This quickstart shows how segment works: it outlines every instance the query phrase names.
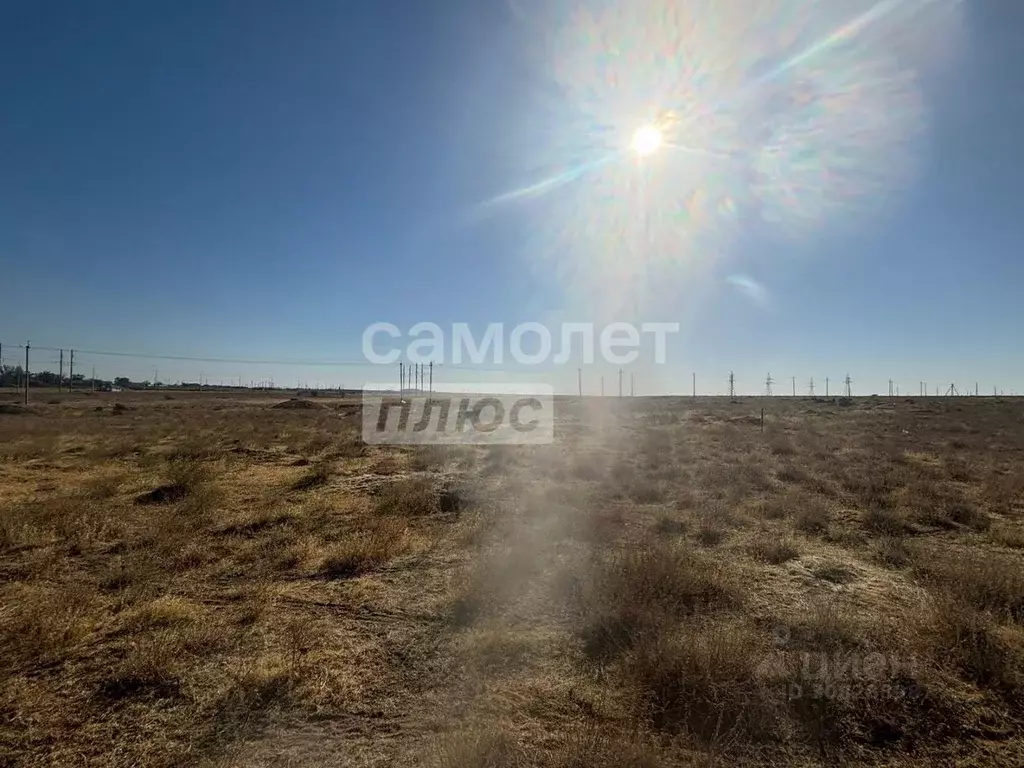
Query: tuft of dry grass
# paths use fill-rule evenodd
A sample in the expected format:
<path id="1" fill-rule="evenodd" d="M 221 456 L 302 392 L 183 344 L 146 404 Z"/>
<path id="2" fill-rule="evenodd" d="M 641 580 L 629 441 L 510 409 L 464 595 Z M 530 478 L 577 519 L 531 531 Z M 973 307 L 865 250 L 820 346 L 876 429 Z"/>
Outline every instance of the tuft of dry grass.
<path id="1" fill-rule="evenodd" d="M 346 538 L 340 542 L 329 547 L 324 555 L 319 570 L 327 578 L 345 578 L 359 576 L 382 567 L 395 558 L 410 551 L 412 547 L 410 534 L 406 523 L 399 519 L 377 519 L 369 530 Z"/>
<path id="2" fill-rule="evenodd" d="M 797 529 L 807 534 L 821 534 L 827 531 L 830 523 L 830 516 L 828 508 L 822 503 L 815 500 L 807 500 L 797 509 L 794 519 L 794 524 Z"/>
<path id="3" fill-rule="evenodd" d="M 877 507 L 873 507 L 864 513 L 864 526 L 871 531 L 889 537 L 896 537 L 906 533 L 907 529 L 905 518 L 899 511 Z"/>
<path id="4" fill-rule="evenodd" d="M 428 478 L 416 477 L 393 482 L 382 487 L 377 500 L 377 513 L 383 515 L 396 515 L 406 517 L 418 517 L 431 515 L 441 511 L 441 495 L 433 480 Z"/>
<path id="5" fill-rule="evenodd" d="M 914 560 L 915 568 L 937 594 L 953 596 L 976 609 L 1002 619 L 1019 622 L 1024 620 L 1024 572 L 1019 558 L 991 552 L 963 550 L 937 557 L 933 551 L 917 548 Z"/>
<path id="6" fill-rule="evenodd" d="M 1024 703 L 1024 648 L 1019 634 L 1001 627 L 989 616 L 962 602 L 948 599 L 940 603 L 926 629 L 934 645 L 934 651 L 940 663 L 951 665 L 966 679 L 1012 701 Z"/>
<path id="7" fill-rule="evenodd" d="M 783 702 L 777 691 L 770 690 L 758 676 L 758 668 L 764 649 L 762 641 L 748 629 L 728 625 L 712 624 L 689 631 L 683 636 L 667 633 L 653 633 L 641 639 L 626 662 L 624 676 L 633 690 L 642 716 L 660 730 L 681 731 L 700 742 L 724 749 L 737 742 L 757 742 L 771 739 L 778 732 Z"/>
<path id="8" fill-rule="evenodd" d="M 755 559 L 773 565 L 778 565 L 798 558 L 801 553 L 801 549 L 795 538 L 785 536 L 781 536 L 771 531 L 762 531 L 757 534 L 748 545 L 748 550 Z"/>
<path id="9" fill-rule="evenodd" d="M 319 461 L 314 464 L 296 480 L 292 483 L 291 488 L 298 491 L 309 490 L 320 487 L 328 483 L 331 477 L 331 467 L 329 463 L 325 461 Z"/>
<path id="10" fill-rule="evenodd" d="M 642 636 L 682 617 L 737 606 L 740 601 L 739 589 L 731 573 L 719 562 L 688 548 L 661 544 L 653 544 L 642 550 L 628 550 L 601 561 L 583 593 L 584 622 L 579 630 L 587 656 L 598 661 L 612 658 L 630 647 Z"/>

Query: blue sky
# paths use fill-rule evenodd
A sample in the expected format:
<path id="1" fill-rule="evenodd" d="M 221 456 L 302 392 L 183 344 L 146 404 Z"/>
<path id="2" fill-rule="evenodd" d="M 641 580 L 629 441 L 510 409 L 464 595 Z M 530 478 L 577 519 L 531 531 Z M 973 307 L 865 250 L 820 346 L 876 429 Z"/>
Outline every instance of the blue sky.
<path id="1" fill-rule="evenodd" d="M 144 378 L 229 380 L 357 384 L 394 377 L 390 369 L 290 366 L 270 360 L 359 361 L 362 330 L 371 322 L 416 323 L 546 322 L 617 319 L 617 287 L 638 259 L 622 246 L 636 203 L 626 192 L 629 169 L 588 171 L 544 193 L 494 199 L 594 161 L 619 127 L 648 122 L 647 108 L 682 114 L 681 142 L 719 142 L 718 115 L 734 108 L 728 166 L 673 167 L 658 154 L 645 159 L 650 210 L 674 212 L 651 225 L 651 320 L 679 320 L 668 368 L 636 370 L 642 392 L 689 391 L 692 370 L 702 392 L 721 391 L 731 368 L 745 391 L 759 392 L 768 371 L 779 381 L 853 377 L 858 392 L 885 392 L 890 376 L 915 393 L 919 382 L 1024 391 L 1023 200 L 1019 187 L 1024 129 L 1024 7 L 1004 0 L 972 1 L 925 52 L 899 28 L 914 21 L 906 3 L 851 3 L 875 14 L 840 41 L 814 47 L 841 19 L 822 19 L 792 32 L 790 49 L 764 47 L 798 27 L 787 10 L 735 31 L 698 18 L 691 41 L 652 63 L 644 47 L 658 34 L 644 27 L 666 11 L 658 1 L 626 31 L 594 11 L 619 53 L 616 91 L 608 90 L 607 57 L 585 49 L 598 38 L 568 2 L 344 1 L 6 2 L 0 5 L 0 318 L 4 363 L 14 363 L 14 344 L 189 357 L 267 360 L 261 365 L 120 358 L 79 352 L 79 370 Z M 783 147 L 786 165 L 778 179 L 764 183 L 765 141 Z M 494 375 L 545 376 L 565 390 L 575 386 L 575 366 Z M 743 113 L 730 87 L 744 99 L 784 98 Z M 588 390 L 613 372 L 600 364 L 587 372 Z M 757 195 L 746 184 L 754 164 L 762 174 Z M 718 208 L 696 210 L 708 193 L 718 195 Z M 485 375 L 447 368 L 448 379 Z M 889 167 L 910 167 L 893 182 Z"/>

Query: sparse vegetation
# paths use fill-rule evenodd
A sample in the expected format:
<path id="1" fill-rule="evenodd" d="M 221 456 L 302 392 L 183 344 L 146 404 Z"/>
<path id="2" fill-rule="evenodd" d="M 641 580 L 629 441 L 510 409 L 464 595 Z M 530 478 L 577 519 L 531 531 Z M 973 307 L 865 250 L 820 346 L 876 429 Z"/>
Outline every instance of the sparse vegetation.
<path id="1" fill-rule="evenodd" d="M 1015 400 L 966 399 L 954 420 L 943 402 L 770 401 L 763 434 L 756 413 L 743 402 L 682 399 L 611 401 L 598 430 L 589 430 L 598 405 L 559 404 L 567 433 L 556 446 L 412 447 L 362 445 L 358 404 L 332 396 L 293 399 L 176 391 L 170 404 L 155 390 L 18 404 L 0 400 L 0 763 L 6 765 L 318 765 L 329 752 L 339 764 L 423 764 L 437 768 L 682 768 L 686 766 L 1023 764 L 1024 683 L 1024 430 Z"/>

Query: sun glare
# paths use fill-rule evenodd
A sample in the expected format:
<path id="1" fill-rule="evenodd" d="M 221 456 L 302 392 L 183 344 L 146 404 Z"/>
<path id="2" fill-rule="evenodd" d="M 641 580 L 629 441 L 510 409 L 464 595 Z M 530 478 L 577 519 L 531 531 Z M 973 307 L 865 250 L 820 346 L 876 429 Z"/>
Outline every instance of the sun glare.
<path id="1" fill-rule="evenodd" d="M 634 134 L 631 143 L 631 148 L 638 156 L 643 157 L 649 156 L 659 148 L 662 143 L 662 132 L 656 127 L 652 125 L 646 125 L 639 128 Z"/>

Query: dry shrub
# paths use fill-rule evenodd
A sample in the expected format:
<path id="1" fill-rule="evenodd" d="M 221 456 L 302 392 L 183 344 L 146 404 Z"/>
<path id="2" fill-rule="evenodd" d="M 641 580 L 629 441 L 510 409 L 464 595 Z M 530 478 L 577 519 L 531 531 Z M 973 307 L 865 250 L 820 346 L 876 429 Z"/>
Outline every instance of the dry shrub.
<path id="1" fill-rule="evenodd" d="M 431 479 L 418 477 L 399 481 L 385 485 L 381 490 L 376 505 L 378 514 L 414 517 L 430 515 L 441 511 L 441 493 Z"/>
<path id="2" fill-rule="evenodd" d="M 701 516 L 696 533 L 696 539 L 703 547 L 710 548 L 716 547 L 727 537 L 728 533 L 727 529 L 717 520 L 710 516 Z"/>
<path id="3" fill-rule="evenodd" d="M 754 506 L 754 514 L 769 520 L 778 520 L 784 518 L 798 507 L 799 502 L 794 502 L 791 498 L 784 496 L 781 497 L 775 496 L 768 499 L 762 499 L 757 501 Z"/>
<path id="4" fill-rule="evenodd" d="M 167 595 L 145 603 L 136 607 L 126 616 L 124 625 L 127 630 L 135 632 L 169 627 L 186 624 L 200 620 L 206 612 L 201 606 L 184 598 Z"/>
<path id="5" fill-rule="evenodd" d="M 315 464 L 292 483 L 291 488 L 298 491 L 314 489 L 325 485 L 330 479 L 332 470 L 330 464 L 324 461 L 320 461 Z"/>
<path id="6" fill-rule="evenodd" d="M 239 739 L 264 723 L 270 713 L 285 706 L 293 697 L 298 678 L 298 671 L 286 656 L 275 652 L 244 660 L 230 670 L 230 676 L 226 686 L 212 706 L 212 716 L 209 721 L 210 737 L 219 744 Z"/>
<path id="7" fill-rule="evenodd" d="M 890 537 L 895 537 L 906 533 L 906 522 L 902 514 L 895 510 L 879 507 L 871 507 L 864 515 L 864 525 L 870 531 Z"/>
<path id="8" fill-rule="evenodd" d="M 686 548 L 657 544 L 640 550 L 629 550 L 600 561 L 590 583 L 584 588 L 583 599 L 586 620 L 580 630 L 585 653 L 594 660 L 608 660 L 633 645 L 638 638 L 680 618 L 697 613 L 704 613 L 738 605 L 740 601 L 738 587 L 731 575 L 720 562 Z"/>
<path id="9" fill-rule="evenodd" d="M 879 655 L 871 657 L 879 667 L 870 674 L 848 672 L 840 673 L 838 669 L 858 669 L 859 657 L 823 657 L 792 671 L 788 685 L 789 712 L 804 739 L 817 749 L 829 764 L 859 762 L 879 755 L 879 750 L 891 750 L 890 754 L 913 753 L 923 748 L 931 748 L 959 735 L 963 730 L 962 712 L 943 689 L 917 670 L 911 659 L 904 663 Z"/>
<path id="10" fill-rule="evenodd" d="M 989 613 L 998 618 L 1014 621 L 1024 620 L 1024 563 L 1019 556 L 999 553 L 970 550 L 949 553 L 941 557 L 925 549 L 914 549 L 915 568 L 937 594 L 958 599 L 980 611 Z"/>
<path id="11" fill-rule="evenodd" d="M 690 525 L 688 520 L 682 520 L 666 515 L 660 515 L 654 527 L 654 531 L 658 534 L 665 536 L 679 535 L 685 533 Z"/>
<path id="12" fill-rule="evenodd" d="M 938 663 L 952 664 L 962 676 L 979 686 L 1011 700 L 1024 700 L 1024 645 L 1019 634 L 1000 627 L 988 616 L 961 602 L 941 601 L 925 630 L 933 643 Z"/>
<path id="13" fill-rule="evenodd" d="M 903 537 L 882 536 L 873 545 L 873 555 L 875 560 L 886 567 L 897 569 L 905 567 L 911 561 L 911 554 Z"/>
<path id="14" fill-rule="evenodd" d="M 1019 505 L 1021 499 L 1024 499 L 1024 469 L 1018 465 L 1014 465 L 1004 471 L 993 470 L 984 483 L 983 492 L 984 499 L 996 507 L 997 511 L 1005 513 L 1009 511 L 1015 503 Z"/>
<path id="15" fill-rule="evenodd" d="M 128 698 L 174 698 L 180 695 L 182 673 L 186 659 L 182 657 L 181 642 L 171 632 L 161 632 L 132 646 L 127 657 L 99 681 L 99 692 L 108 699 L 117 700 Z"/>
<path id="16" fill-rule="evenodd" d="M 871 642 L 873 635 L 871 625 L 856 614 L 850 606 L 834 600 L 824 598 L 814 602 L 796 619 L 778 625 L 773 632 L 777 644 L 782 647 L 807 651 L 838 651 L 860 647 Z"/>
<path id="17" fill-rule="evenodd" d="M 494 724 L 468 728 L 442 737 L 427 761 L 429 768 L 623 768 L 661 768 L 669 764 L 660 755 L 660 751 L 653 739 L 644 739 L 637 733 L 621 734 L 610 732 L 609 727 L 586 726 L 574 728 L 567 734 L 559 734 L 558 742 L 549 750 L 540 750 L 534 745 L 526 745 L 516 738 L 512 731 Z M 713 765 L 712 761 L 698 761 L 696 757 L 687 760 L 687 765 L 696 768 Z"/>
<path id="18" fill-rule="evenodd" d="M 268 615 L 275 604 L 277 596 L 271 583 L 262 579 L 256 579 L 230 594 L 230 598 L 237 606 L 233 614 L 233 618 L 239 625 L 248 626 L 255 624 Z"/>
<path id="19" fill-rule="evenodd" d="M 778 565 L 800 557 L 801 552 L 800 546 L 795 539 L 785 536 L 779 536 L 776 532 L 766 530 L 758 533 L 752 540 L 748 546 L 748 550 L 754 558 L 769 564 Z"/>
<path id="20" fill-rule="evenodd" d="M 645 739 L 636 733 L 620 735 L 610 731 L 607 726 L 594 724 L 570 733 L 563 744 L 556 748 L 545 766 L 552 768 L 620 768 L 625 765 L 634 768 L 661 768 L 669 764 L 662 756 L 653 739 Z M 691 768 L 698 768 L 706 764 L 694 758 L 690 761 Z M 713 764 L 709 759 L 707 765 Z"/>
<path id="21" fill-rule="evenodd" d="M 992 524 L 991 517 L 970 503 L 958 503 L 952 505 L 948 510 L 948 516 L 953 522 L 967 527 L 973 530 L 981 532 L 988 530 Z"/>
<path id="22" fill-rule="evenodd" d="M 766 649 L 756 636 L 745 628 L 711 624 L 688 632 L 683 636 L 655 633 L 646 636 L 639 641 L 625 664 L 624 679 L 633 688 L 643 717 L 658 729 L 684 732 L 702 742 L 724 749 L 737 742 L 771 740 L 778 731 L 782 699 L 776 690 L 770 690 L 758 677 L 758 669 Z"/>
<path id="23" fill-rule="evenodd" d="M 320 566 L 320 572 L 329 578 L 344 578 L 358 576 L 381 568 L 394 558 L 410 551 L 412 544 L 407 525 L 399 519 L 385 519 L 376 520 L 367 531 L 356 533 L 329 547 Z"/>
<path id="24" fill-rule="evenodd" d="M 1006 523 L 1001 523 L 991 528 L 989 535 L 994 542 L 1002 546 L 1014 549 L 1024 549 L 1024 528 Z"/>
<path id="25" fill-rule="evenodd" d="M 772 454 L 776 456 L 789 456 L 794 455 L 797 451 L 790 437 L 786 435 L 776 433 L 772 435 L 769 441 L 769 449 Z"/>
<path id="26" fill-rule="evenodd" d="M 802 503 L 795 516 L 794 524 L 797 529 L 809 534 L 819 534 L 827 531 L 830 520 L 829 510 L 825 505 L 815 500 L 809 499 Z"/>
<path id="27" fill-rule="evenodd" d="M 167 475 L 168 479 L 167 483 L 137 497 L 135 503 L 147 505 L 157 505 L 181 502 L 180 512 L 195 517 L 209 516 L 220 497 L 214 481 L 215 474 L 212 466 L 200 459 L 176 454 L 168 461 Z"/>
<path id="28" fill-rule="evenodd" d="M 428 471 L 442 468 L 452 461 L 455 455 L 452 446 L 433 444 L 420 446 L 409 456 L 409 467 L 415 471 Z"/>
<path id="29" fill-rule="evenodd" d="M 816 578 L 836 584 L 845 584 L 856 580 L 857 576 L 856 572 L 850 568 L 847 564 L 839 562 L 825 562 L 812 569 L 812 572 Z"/>
<path id="30" fill-rule="evenodd" d="M 46 535 L 45 531 L 40 529 L 33 509 L 30 505 L 22 504 L 14 504 L 0 507 L 0 550 L 11 549 L 42 542 Z"/>
<path id="31" fill-rule="evenodd" d="M 448 736 L 441 740 L 430 763 L 437 768 L 527 768 L 532 765 L 530 754 L 509 732 L 494 725 L 465 730 Z"/>
<path id="32" fill-rule="evenodd" d="M 21 586 L 4 594 L 4 603 L 0 610 L 0 666 L 27 667 L 64 661 L 98 626 L 101 614 L 95 594 L 84 587 L 69 586 L 59 590 L 51 587 Z"/>
<path id="33" fill-rule="evenodd" d="M 230 521 L 220 529 L 219 533 L 241 536 L 253 536 L 272 529 L 290 525 L 298 520 L 298 513 L 293 509 L 282 509 L 275 506 L 246 510 L 244 514 Z"/>
<path id="34" fill-rule="evenodd" d="M 805 468 L 798 466 L 788 465 L 779 470 L 776 474 L 777 479 L 782 483 L 798 485 L 806 484 L 811 481 L 811 476 Z"/>
<path id="35" fill-rule="evenodd" d="M 302 536 L 284 547 L 275 557 L 274 562 L 277 567 L 286 570 L 305 570 L 315 567 L 323 558 L 322 548 L 318 540 L 312 536 Z"/>
<path id="36" fill-rule="evenodd" d="M 19 503 L 0 509 L 0 548 L 12 548 L 24 546 L 37 546 L 55 543 L 68 548 L 72 554 L 77 554 L 94 544 L 118 537 L 123 532 L 125 523 L 109 509 L 83 495 L 73 494 Z"/>
<path id="37" fill-rule="evenodd" d="M 92 499 L 101 500 L 109 499 L 117 495 L 125 479 L 124 473 L 120 472 L 111 472 L 102 472 L 89 478 L 86 482 L 84 490 L 85 495 Z"/>

